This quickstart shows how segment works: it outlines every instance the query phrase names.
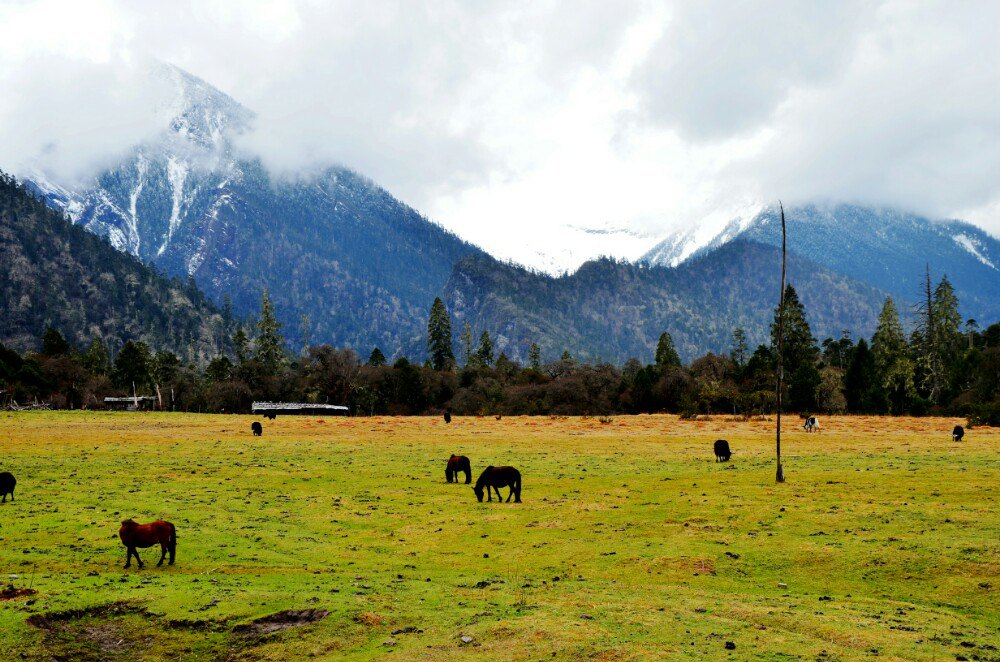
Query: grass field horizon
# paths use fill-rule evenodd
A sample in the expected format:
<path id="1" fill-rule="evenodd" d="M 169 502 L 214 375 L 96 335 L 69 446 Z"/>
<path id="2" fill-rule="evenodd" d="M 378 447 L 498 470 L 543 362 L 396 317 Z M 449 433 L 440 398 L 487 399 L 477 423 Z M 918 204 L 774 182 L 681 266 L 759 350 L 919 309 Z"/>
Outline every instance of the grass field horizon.
<path id="1" fill-rule="evenodd" d="M 251 416 L 154 413 L 33 412 L 0 414 L 1 468 L 17 476 L 16 501 L 0 504 L 0 585 L 36 589 L 38 593 L 0 601 L 0 659 L 122 659 L 457 658 L 472 653 L 487 659 L 842 659 L 1000 659 L 1000 513 L 1000 429 L 976 428 L 955 444 L 949 431 L 961 418 L 821 417 L 822 433 L 805 434 L 797 416 L 782 420 L 786 484 L 774 483 L 774 421 L 735 421 L 726 415 L 688 422 L 669 415 L 616 416 L 609 422 L 587 417 L 458 417 L 448 426 L 439 417 L 298 418 L 265 419 L 263 437 L 250 436 Z M 487 464 L 516 466 L 523 474 L 523 504 L 478 503 L 469 485 L 445 483 L 445 463 L 451 452 L 470 456 L 474 479 Z M 177 563 L 157 568 L 158 549 L 139 550 L 146 568 L 124 570 L 125 551 L 116 535 L 121 519 L 168 519 L 178 527 Z M 254 621 L 285 610 L 329 612 L 317 621 L 269 633 Z M 727 438 L 734 452 L 731 463 L 715 463 L 711 442 Z"/>

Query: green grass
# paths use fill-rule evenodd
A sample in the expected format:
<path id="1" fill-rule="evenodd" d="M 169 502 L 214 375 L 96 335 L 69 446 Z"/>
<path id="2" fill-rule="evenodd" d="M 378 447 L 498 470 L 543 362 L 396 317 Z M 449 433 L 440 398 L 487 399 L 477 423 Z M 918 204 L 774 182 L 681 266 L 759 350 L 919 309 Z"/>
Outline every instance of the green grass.
<path id="1" fill-rule="evenodd" d="M 18 476 L 17 501 L 0 505 L 0 583 L 37 589 L 37 595 L 0 602 L 0 657 L 297 659 L 305 656 L 439 660 L 473 653 L 485 659 L 763 658 L 768 659 L 1000 659 L 1000 515 L 1000 430 L 972 429 L 960 445 L 950 441 L 951 419 L 824 418 L 824 432 L 806 436 L 793 418 L 783 435 L 788 483 L 774 484 L 773 422 L 682 421 L 666 416 L 617 417 L 609 425 L 587 418 L 458 418 L 449 426 L 436 418 L 284 418 L 264 423 L 264 437 L 249 436 L 251 417 L 57 412 L 0 415 L 0 468 Z M 522 504 L 477 503 L 469 486 L 444 483 L 445 460 L 453 452 L 471 456 L 474 476 L 488 464 L 513 464 L 524 476 Z M 141 552 L 146 568 L 123 570 L 125 552 L 117 538 L 119 521 L 169 519 L 178 530 L 177 564 L 155 568 L 158 550 Z M 314 608 L 331 612 L 321 621 L 254 638 L 234 633 L 233 627 L 282 610 Z M 735 453 L 729 465 L 713 463 L 711 441 L 727 437 Z"/>

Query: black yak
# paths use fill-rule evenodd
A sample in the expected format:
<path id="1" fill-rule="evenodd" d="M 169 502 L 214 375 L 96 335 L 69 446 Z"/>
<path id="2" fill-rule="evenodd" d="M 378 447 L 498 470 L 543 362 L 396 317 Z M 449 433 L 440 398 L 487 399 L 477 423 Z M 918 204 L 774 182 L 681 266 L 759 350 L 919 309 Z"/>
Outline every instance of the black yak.
<path id="1" fill-rule="evenodd" d="M 0 495 L 2 495 L 2 499 L 1 503 L 5 502 L 8 494 L 10 495 L 12 503 L 14 500 L 14 489 L 16 485 L 16 480 L 10 472 L 2 472 L 0 475 Z"/>
<path id="2" fill-rule="evenodd" d="M 450 411 L 446 410 L 443 415 L 445 423 L 448 424 L 451 422 L 452 418 Z"/>
<path id="3" fill-rule="evenodd" d="M 260 422 L 256 421 L 252 423 L 251 428 L 253 436 L 262 436 L 262 426 Z"/>
<path id="4" fill-rule="evenodd" d="M 955 426 L 952 433 L 953 441 L 959 442 L 963 440 L 965 429 L 961 426 Z"/>
<path id="5" fill-rule="evenodd" d="M 732 454 L 729 446 L 728 441 L 720 439 L 714 442 L 714 452 L 718 462 L 728 462 L 730 459 Z"/>

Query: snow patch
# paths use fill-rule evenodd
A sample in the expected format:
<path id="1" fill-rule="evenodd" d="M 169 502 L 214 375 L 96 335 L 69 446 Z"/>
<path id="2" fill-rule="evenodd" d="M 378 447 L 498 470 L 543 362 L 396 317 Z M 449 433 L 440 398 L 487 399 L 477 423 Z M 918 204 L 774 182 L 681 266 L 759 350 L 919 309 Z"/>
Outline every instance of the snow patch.
<path id="1" fill-rule="evenodd" d="M 171 241 L 174 233 L 181 221 L 181 207 L 183 200 L 184 185 L 189 171 L 188 165 L 171 155 L 167 161 L 167 176 L 171 188 L 172 200 L 172 207 L 168 225 L 167 236 L 157 253 L 158 257 L 163 254 Z"/>
<path id="2" fill-rule="evenodd" d="M 993 269 L 997 269 L 993 262 L 988 259 L 982 252 L 983 248 L 978 240 L 962 233 L 953 236 L 954 241 L 960 246 L 979 260 L 983 264 Z"/>
<path id="3" fill-rule="evenodd" d="M 137 204 L 138 199 L 141 194 L 145 181 L 148 163 L 140 151 L 136 160 L 137 178 L 137 184 L 130 194 L 129 219 L 127 219 L 130 229 L 130 235 L 135 237 L 135 241 L 136 253 L 138 253 L 139 241 L 138 227 Z"/>

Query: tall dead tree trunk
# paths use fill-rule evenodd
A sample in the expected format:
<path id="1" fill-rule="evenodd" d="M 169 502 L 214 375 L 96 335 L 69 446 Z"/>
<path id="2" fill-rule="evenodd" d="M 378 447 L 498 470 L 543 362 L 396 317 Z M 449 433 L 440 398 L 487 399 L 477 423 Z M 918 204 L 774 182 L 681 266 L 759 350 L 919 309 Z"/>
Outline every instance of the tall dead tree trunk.
<path id="1" fill-rule="evenodd" d="M 776 482 L 781 483 L 785 480 L 781 458 L 781 425 L 783 378 L 783 333 L 784 301 L 786 274 L 786 238 L 785 217 L 782 204 L 779 200 L 779 206 L 781 215 L 782 241 L 781 279 L 779 301 L 777 335 L 777 360 L 776 415 L 776 457 L 777 461 L 776 476 Z"/>

